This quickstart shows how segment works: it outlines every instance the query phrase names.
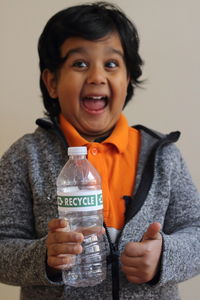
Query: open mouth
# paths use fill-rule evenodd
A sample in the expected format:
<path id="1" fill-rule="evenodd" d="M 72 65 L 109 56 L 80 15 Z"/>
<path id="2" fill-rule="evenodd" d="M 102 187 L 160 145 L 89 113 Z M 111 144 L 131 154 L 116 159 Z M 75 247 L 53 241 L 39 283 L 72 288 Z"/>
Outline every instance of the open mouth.
<path id="1" fill-rule="evenodd" d="M 90 112 L 99 112 L 101 111 L 107 106 L 108 102 L 108 98 L 107 96 L 91 95 L 87 96 L 86 96 L 81 99 L 82 104 L 85 109 Z"/>

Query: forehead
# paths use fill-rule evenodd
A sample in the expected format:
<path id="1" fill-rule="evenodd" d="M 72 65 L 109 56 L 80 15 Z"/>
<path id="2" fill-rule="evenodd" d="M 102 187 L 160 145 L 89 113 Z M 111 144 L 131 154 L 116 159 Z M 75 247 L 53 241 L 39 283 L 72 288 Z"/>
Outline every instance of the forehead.
<path id="1" fill-rule="evenodd" d="M 88 40 L 81 37 L 71 37 L 66 39 L 60 48 L 62 57 L 66 56 L 68 54 L 72 54 L 80 52 L 84 54 L 91 53 L 95 53 L 92 51 L 102 51 L 106 53 L 115 53 L 123 56 L 124 53 L 121 41 L 119 35 L 116 33 L 112 33 L 110 34 L 105 36 L 99 39 L 95 40 Z"/>

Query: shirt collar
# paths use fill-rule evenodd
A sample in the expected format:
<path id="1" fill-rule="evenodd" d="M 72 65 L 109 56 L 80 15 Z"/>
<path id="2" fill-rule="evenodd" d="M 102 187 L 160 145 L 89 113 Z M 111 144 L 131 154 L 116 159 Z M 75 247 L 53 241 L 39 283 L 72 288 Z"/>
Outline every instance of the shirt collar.
<path id="1" fill-rule="evenodd" d="M 101 144 L 111 144 L 115 146 L 120 153 L 123 153 L 127 147 L 128 141 L 128 131 L 129 129 L 127 120 L 123 114 L 121 114 L 119 119 L 116 124 L 110 136 L 105 139 Z M 71 146 L 86 146 L 92 143 L 83 138 L 73 126 L 66 120 L 62 114 L 61 113 L 59 117 L 60 127 L 70 147 Z"/>

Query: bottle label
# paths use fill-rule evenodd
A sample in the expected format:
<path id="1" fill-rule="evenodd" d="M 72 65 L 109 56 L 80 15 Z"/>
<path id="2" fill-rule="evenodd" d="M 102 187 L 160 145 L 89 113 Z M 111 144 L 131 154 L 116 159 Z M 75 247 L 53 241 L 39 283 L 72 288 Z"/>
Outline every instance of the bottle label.
<path id="1" fill-rule="evenodd" d="M 57 198 L 57 203 L 60 211 L 66 211 L 66 209 L 69 211 L 87 211 L 98 210 L 103 209 L 102 190 L 98 190 L 88 191 L 80 190 L 75 193 L 73 192 L 65 194 L 58 193 Z"/>

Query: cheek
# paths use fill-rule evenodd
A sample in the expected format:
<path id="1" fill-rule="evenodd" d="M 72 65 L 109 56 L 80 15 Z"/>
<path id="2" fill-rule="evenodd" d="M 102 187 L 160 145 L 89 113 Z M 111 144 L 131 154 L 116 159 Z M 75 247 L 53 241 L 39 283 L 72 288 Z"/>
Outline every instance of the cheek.
<path id="1" fill-rule="evenodd" d="M 127 74 L 123 73 L 123 75 L 119 76 L 117 81 L 116 79 L 116 85 L 121 92 L 121 93 L 125 93 L 127 92 L 127 88 L 129 83 L 129 78 L 127 78 Z"/>
<path id="2" fill-rule="evenodd" d="M 116 89 L 117 87 L 117 93 L 120 97 L 122 102 L 124 99 L 124 102 L 127 94 L 128 82 L 129 81 L 122 79 L 124 80 L 120 80 L 118 83 Z"/>
<path id="3" fill-rule="evenodd" d="M 67 80 L 63 82 L 58 86 L 57 92 L 59 101 L 63 106 L 70 106 L 73 99 L 75 99 L 77 89 L 74 87 L 73 82 L 74 81 L 68 80 L 68 82 L 67 84 Z M 71 84 L 69 84 L 70 81 Z"/>

